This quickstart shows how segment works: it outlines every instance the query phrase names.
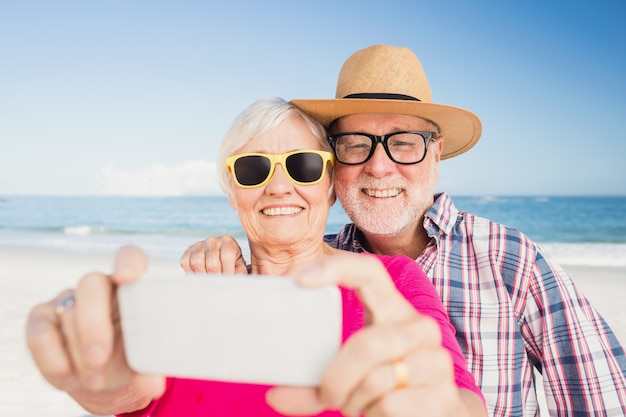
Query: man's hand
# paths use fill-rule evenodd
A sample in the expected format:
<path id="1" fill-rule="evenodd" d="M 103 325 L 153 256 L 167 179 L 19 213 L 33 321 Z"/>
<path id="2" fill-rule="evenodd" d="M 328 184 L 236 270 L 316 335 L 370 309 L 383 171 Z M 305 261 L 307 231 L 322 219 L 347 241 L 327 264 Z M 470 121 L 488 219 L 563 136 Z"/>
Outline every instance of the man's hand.
<path id="1" fill-rule="evenodd" d="M 185 272 L 237 274 L 247 274 L 247 267 L 239 245 L 235 239 L 229 235 L 225 235 L 215 238 L 207 238 L 206 240 L 197 242 L 188 248 L 181 257 L 180 264 Z"/>

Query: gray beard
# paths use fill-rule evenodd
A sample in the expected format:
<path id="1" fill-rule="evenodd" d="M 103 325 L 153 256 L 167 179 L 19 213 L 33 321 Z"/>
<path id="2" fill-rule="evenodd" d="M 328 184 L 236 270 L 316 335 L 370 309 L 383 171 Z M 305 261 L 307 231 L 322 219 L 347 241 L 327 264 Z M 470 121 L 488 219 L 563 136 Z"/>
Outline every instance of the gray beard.
<path id="1" fill-rule="evenodd" d="M 438 172 L 435 164 L 433 170 L 422 183 L 408 185 L 403 177 L 400 181 L 393 181 L 369 178 L 356 181 L 348 190 L 336 185 L 337 196 L 346 213 L 359 229 L 368 234 L 381 235 L 395 235 L 408 228 L 414 227 L 431 205 L 434 192 L 438 179 Z M 385 206 L 368 204 L 361 190 L 372 187 L 385 188 L 390 186 L 403 188 L 404 192 L 395 197 L 395 204 Z"/>

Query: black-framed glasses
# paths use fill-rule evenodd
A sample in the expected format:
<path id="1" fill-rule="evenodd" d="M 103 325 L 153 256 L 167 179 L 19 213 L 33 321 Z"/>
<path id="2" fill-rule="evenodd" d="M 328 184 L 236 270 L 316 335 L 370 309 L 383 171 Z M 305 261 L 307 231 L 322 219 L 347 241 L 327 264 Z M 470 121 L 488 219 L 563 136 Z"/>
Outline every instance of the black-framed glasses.
<path id="1" fill-rule="evenodd" d="M 244 188 L 254 188 L 263 186 L 268 182 L 274 173 L 276 164 L 280 163 L 287 175 L 296 185 L 312 185 L 321 181 L 328 162 L 332 165 L 334 161 L 332 152 L 313 150 L 301 150 L 280 154 L 250 153 L 235 155 L 226 158 L 226 165 L 238 186 Z"/>
<path id="2" fill-rule="evenodd" d="M 358 132 L 346 132 L 328 136 L 337 161 L 343 164 L 350 165 L 357 165 L 367 162 L 373 155 L 377 144 L 381 143 L 388 157 L 395 163 L 408 165 L 420 163 L 425 158 L 430 141 L 435 141 L 437 137 L 436 133 L 423 131 L 399 131 L 380 136 Z"/>

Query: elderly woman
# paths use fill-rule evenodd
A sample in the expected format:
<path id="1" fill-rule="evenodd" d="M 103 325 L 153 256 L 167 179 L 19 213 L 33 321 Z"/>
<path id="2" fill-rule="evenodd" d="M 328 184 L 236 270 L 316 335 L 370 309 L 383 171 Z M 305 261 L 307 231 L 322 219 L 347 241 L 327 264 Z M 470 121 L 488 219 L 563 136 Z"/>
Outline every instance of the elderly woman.
<path id="1" fill-rule="evenodd" d="M 34 308 L 29 318 L 27 338 L 34 359 L 45 378 L 53 385 L 65 391 L 87 410 L 97 414 L 124 414 L 135 416 L 223 416 L 230 415 L 263 416 L 290 414 L 394 416 L 419 414 L 425 416 L 486 416 L 483 399 L 465 365 L 461 352 L 435 290 L 415 262 L 408 258 L 350 254 L 332 249 L 322 241 L 329 209 L 335 199 L 331 184 L 333 159 L 323 127 L 282 99 L 266 99 L 253 104 L 236 119 L 223 141 L 220 153 L 221 184 L 227 193 L 231 206 L 237 211 L 249 241 L 251 261 L 248 272 L 256 274 L 296 276 L 302 286 L 340 285 L 342 293 L 344 346 L 326 369 L 320 386 L 315 388 L 279 387 L 139 375 L 127 366 L 114 294 L 116 286 L 138 279 L 145 269 L 146 260 L 139 248 L 125 247 L 117 253 L 113 275 L 94 273 L 85 276 L 74 290 L 60 294 L 53 300 Z M 74 303 L 66 306 L 67 294 L 73 295 Z"/>

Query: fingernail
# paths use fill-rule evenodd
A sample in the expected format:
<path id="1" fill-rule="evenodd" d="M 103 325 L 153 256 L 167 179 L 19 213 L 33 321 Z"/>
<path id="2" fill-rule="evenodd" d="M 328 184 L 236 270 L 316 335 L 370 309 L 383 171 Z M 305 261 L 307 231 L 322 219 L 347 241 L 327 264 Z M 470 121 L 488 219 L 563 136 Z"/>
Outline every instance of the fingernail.
<path id="1" fill-rule="evenodd" d="M 115 272 L 118 273 L 125 273 L 129 271 L 132 271 L 133 266 L 132 263 L 124 261 L 119 261 L 115 266 Z"/>

